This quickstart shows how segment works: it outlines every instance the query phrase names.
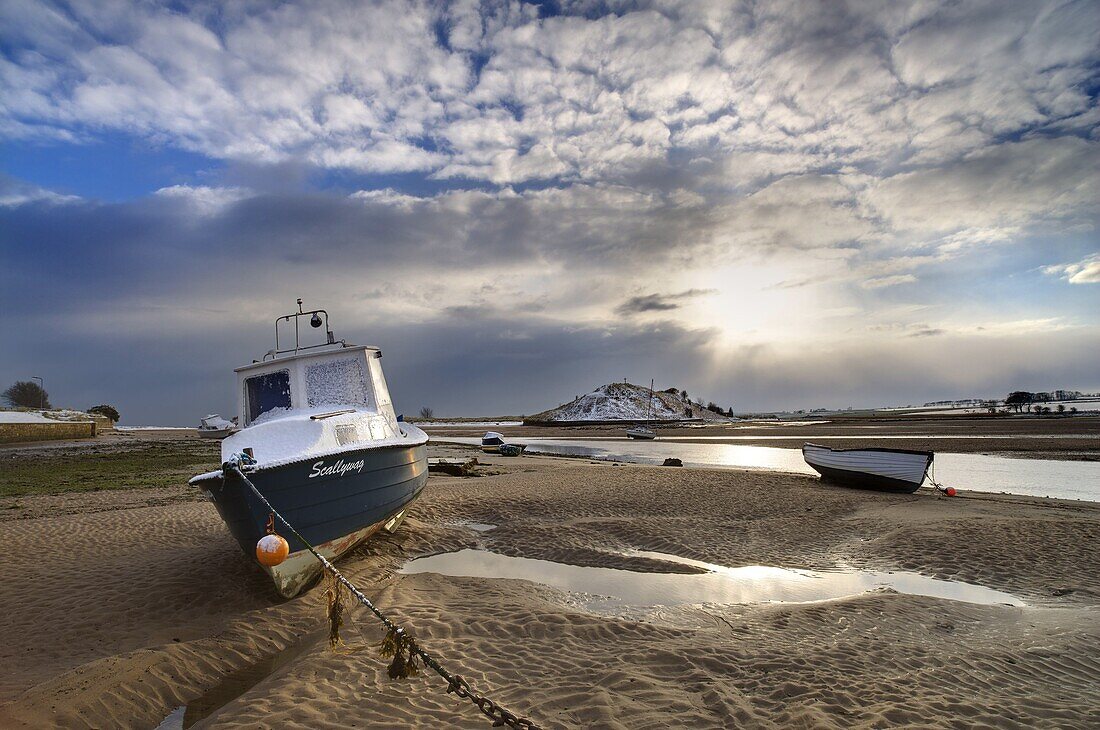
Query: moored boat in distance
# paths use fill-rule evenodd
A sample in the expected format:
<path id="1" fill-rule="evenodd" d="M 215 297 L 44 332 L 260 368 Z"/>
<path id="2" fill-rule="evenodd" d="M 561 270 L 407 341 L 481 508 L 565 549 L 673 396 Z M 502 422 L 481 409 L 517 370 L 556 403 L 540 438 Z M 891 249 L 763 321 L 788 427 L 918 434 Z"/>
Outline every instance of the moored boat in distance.
<path id="1" fill-rule="evenodd" d="M 884 491 L 912 493 L 920 487 L 934 459 L 934 452 L 924 451 L 878 448 L 836 449 L 807 442 L 801 449 L 807 464 L 821 474 L 823 480 L 847 486 Z"/>
<path id="2" fill-rule="evenodd" d="M 253 484 L 285 519 L 327 559 L 334 560 L 380 529 L 395 530 L 427 482 L 426 434 L 414 425 L 397 420 L 380 364 L 381 352 L 377 347 L 357 346 L 335 340 L 325 310 L 303 311 L 298 299 L 299 312 L 276 319 L 276 346 L 259 361 L 236 369 L 240 429 L 222 441 L 222 463 L 243 452 L 256 462 L 241 468 Z M 239 477 L 216 470 L 190 479 L 211 500 L 245 554 L 255 559 L 257 541 L 266 534 L 270 513 Z M 281 596 L 293 597 L 322 572 L 319 562 L 294 535 L 284 535 L 290 546 L 289 556 L 279 565 L 265 567 Z M 301 346 L 297 319 L 307 316 L 313 328 L 321 327 L 323 314 L 326 340 L 321 344 Z M 280 349 L 279 323 L 294 320 L 295 346 Z"/>
<path id="3" fill-rule="evenodd" d="M 227 437 L 237 429 L 237 425 L 231 421 L 221 418 L 219 414 L 210 414 L 200 419 L 200 425 L 197 429 L 198 434 L 201 438 L 220 439 Z"/>
<path id="4" fill-rule="evenodd" d="M 505 443 L 503 434 L 493 431 L 488 431 L 482 438 L 481 445 L 482 451 L 486 453 L 499 453 L 501 446 Z"/>
<path id="5" fill-rule="evenodd" d="M 639 440 L 652 440 L 656 438 L 656 433 L 654 429 L 646 426 L 635 426 L 626 430 L 626 434 L 629 438 Z"/>

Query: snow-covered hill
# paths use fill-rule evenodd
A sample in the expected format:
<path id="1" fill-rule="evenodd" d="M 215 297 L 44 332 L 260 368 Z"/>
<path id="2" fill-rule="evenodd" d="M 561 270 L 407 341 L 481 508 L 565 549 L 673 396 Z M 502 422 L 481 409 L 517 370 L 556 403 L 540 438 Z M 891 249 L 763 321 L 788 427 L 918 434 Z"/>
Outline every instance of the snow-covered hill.
<path id="1" fill-rule="evenodd" d="M 648 387 L 625 383 L 611 383 L 600 387 L 589 393 L 561 406 L 527 417 L 526 422 L 556 422 L 645 421 L 650 399 L 650 391 Z M 676 421 L 690 419 L 725 422 L 729 419 L 683 399 L 680 394 L 656 391 L 653 395 L 651 420 L 656 421 Z"/>

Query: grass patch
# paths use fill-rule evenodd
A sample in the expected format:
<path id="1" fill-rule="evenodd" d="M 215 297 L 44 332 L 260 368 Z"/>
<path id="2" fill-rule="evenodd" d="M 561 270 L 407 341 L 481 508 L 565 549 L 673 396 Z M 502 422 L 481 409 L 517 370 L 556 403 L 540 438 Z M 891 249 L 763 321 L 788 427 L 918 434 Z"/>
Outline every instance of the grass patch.
<path id="1" fill-rule="evenodd" d="M 0 456 L 0 497 L 123 489 L 183 486 L 193 474 L 216 468 L 220 460 L 220 444 L 216 442 L 182 441 L 146 444 L 129 448 L 56 449 L 26 454 L 17 453 Z"/>

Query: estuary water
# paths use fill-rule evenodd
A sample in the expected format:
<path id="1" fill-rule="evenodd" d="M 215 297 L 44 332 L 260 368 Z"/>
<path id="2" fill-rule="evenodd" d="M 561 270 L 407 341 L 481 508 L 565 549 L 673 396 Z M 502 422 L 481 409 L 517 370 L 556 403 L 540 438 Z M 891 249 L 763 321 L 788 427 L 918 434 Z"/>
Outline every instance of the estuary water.
<path id="1" fill-rule="evenodd" d="M 726 443 L 685 443 L 677 440 L 633 441 L 625 438 L 575 439 L 525 437 L 514 440 L 527 445 L 527 453 L 586 457 L 597 460 L 659 465 L 667 458 L 679 458 L 685 466 L 713 468 L 757 469 L 817 475 L 804 461 L 800 449 L 741 445 Z M 1100 462 L 1013 458 L 966 453 L 937 452 L 934 461 L 935 479 L 942 484 L 964 490 L 1100 502 Z M 480 445 L 480 438 L 439 436 L 434 441 Z"/>

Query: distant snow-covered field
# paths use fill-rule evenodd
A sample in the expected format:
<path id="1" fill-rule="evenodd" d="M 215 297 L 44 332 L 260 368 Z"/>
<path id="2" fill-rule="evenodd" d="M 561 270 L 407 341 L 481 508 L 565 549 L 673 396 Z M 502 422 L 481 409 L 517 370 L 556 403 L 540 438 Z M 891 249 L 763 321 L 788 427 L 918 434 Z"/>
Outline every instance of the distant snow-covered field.
<path id="1" fill-rule="evenodd" d="M 40 414 L 35 412 L 7 411 L 0 411 L 0 423 L 57 423 L 54 419 L 46 418 Z"/>
<path id="2" fill-rule="evenodd" d="M 56 423 L 60 421 L 89 421 L 93 418 L 86 413 L 69 409 L 61 409 L 46 411 L 30 411 L 0 410 L 0 423 Z"/>

